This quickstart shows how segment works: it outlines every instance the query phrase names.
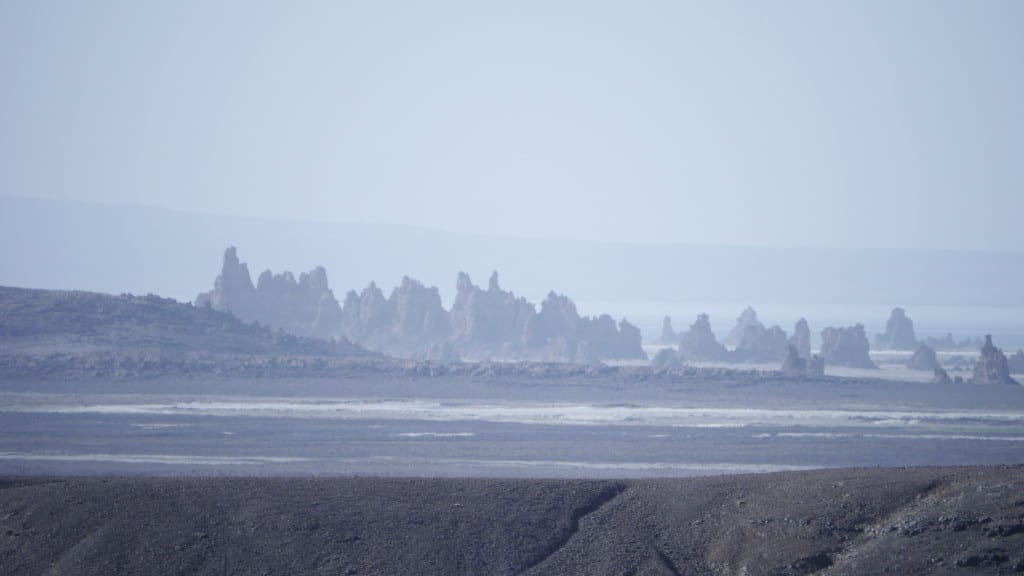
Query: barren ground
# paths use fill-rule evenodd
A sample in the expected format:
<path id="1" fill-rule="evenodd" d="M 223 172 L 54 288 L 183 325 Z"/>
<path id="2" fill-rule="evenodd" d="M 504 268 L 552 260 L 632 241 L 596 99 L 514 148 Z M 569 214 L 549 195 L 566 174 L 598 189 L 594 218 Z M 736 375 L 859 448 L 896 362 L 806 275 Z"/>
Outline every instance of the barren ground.
<path id="1" fill-rule="evenodd" d="M 1024 570 L 1024 468 L 1019 467 L 852 469 L 661 480 L 545 480 L 326 478 L 10 478 L 0 481 L 0 562 L 6 574 L 766 574 L 998 574 Z"/>

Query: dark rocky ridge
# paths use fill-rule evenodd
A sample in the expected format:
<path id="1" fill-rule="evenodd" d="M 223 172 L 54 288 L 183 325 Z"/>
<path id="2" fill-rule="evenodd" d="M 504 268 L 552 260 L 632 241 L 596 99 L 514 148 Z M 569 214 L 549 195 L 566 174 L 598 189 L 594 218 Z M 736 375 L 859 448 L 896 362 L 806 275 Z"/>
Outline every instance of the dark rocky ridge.
<path id="1" fill-rule="evenodd" d="M 853 469 L 663 480 L 584 481 L 345 478 L 0 478 L 0 554 L 7 574 L 184 574 L 626 574 L 703 575 L 1008 573 L 1024 569 L 1024 470 L 1020 467 Z"/>
<path id="2" fill-rule="evenodd" d="M 276 356 L 287 355 L 331 357 L 366 355 L 365 351 L 344 340 L 327 341 L 294 336 L 242 321 L 232 315 L 206 307 L 189 305 L 156 296 L 111 295 L 72 291 L 56 291 L 0 287 L 0 338 L 4 351 L 10 354 L 29 354 L 148 353 L 168 355 L 196 353 L 211 357 L 222 355 Z"/>

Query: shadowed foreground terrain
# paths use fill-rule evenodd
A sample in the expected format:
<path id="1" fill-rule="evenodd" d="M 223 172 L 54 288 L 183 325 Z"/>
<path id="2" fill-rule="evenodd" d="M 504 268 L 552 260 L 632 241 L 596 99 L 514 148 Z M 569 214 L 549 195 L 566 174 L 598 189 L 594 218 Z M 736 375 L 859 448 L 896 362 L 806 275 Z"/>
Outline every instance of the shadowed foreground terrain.
<path id="1" fill-rule="evenodd" d="M 994 574 L 1024 571 L 1024 467 L 981 467 L 963 468 L 856 469 L 663 480 L 563 481 L 342 478 L 262 479 L 230 478 L 14 478 L 0 481 L 0 561 L 7 574 L 661 574 Z"/>

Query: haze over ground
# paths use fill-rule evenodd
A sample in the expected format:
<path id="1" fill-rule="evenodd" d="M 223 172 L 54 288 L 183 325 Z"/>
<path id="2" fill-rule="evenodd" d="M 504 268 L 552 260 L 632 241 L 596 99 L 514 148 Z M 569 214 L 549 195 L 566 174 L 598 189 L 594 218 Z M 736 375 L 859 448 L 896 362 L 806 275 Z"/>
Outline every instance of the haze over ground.
<path id="1" fill-rule="evenodd" d="M 297 8 L 235 1 L 176 5 L 6 3 L 0 10 L 0 193 L 4 198 L 0 284 L 160 293 L 186 300 L 209 285 L 224 247 L 235 243 L 254 271 L 326 267 L 339 294 L 375 279 L 387 289 L 408 273 L 449 293 L 459 268 L 481 281 L 496 267 L 505 286 L 536 300 L 551 288 L 584 300 L 680 301 L 722 299 L 741 302 L 900 305 L 1020 306 L 1024 256 L 1020 235 L 1024 85 L 1016 71 L 1023 7 L 1017 2 L 786 3 L 761 6 L 730 2 L 550 3 L 305 3 Z"/>

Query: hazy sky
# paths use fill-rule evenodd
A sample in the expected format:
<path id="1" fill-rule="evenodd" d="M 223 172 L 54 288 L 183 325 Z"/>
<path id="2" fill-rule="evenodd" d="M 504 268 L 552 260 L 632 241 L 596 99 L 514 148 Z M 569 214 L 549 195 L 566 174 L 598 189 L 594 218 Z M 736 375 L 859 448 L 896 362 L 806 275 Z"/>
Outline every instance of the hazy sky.
<path id="1" fill-rule="evenodd" d="M 483 2 L 213 2 L 9 1 L 0 5 L 0 194 L 150 205 L 246 216 L 421 224 L 454 231 L 649 242 L 995 248 L 1019 250 L 1024 200 L 1024 1 L 821 2 Z"/>

